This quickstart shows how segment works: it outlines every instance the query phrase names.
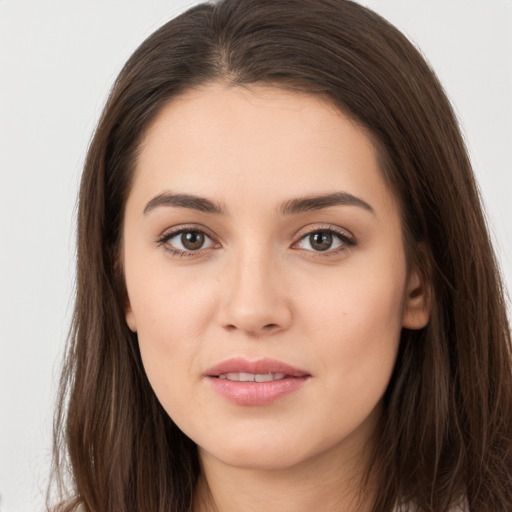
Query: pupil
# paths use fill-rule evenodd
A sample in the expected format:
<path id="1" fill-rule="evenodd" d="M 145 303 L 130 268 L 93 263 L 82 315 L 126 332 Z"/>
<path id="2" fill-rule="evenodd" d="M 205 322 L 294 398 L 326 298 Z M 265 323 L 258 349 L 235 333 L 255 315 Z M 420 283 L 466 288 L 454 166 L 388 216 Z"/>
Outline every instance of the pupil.
<path id="1" fill-rule="evenodd" d="M 204 242 L 204 234 L 199 232 L 186 232 L 181 235 L 181 240 L 184 247 L 189 250 L 195 250 L 200 249 Z"/>
<path id="2" fill-rule="evenodd" d="M 319 251 L 324 251 L 330 248 L 332 244 L 332 234 L 325 232 L 319 232 L 311 235 L 310 240 L 311 246 L 315 249 Z"/>

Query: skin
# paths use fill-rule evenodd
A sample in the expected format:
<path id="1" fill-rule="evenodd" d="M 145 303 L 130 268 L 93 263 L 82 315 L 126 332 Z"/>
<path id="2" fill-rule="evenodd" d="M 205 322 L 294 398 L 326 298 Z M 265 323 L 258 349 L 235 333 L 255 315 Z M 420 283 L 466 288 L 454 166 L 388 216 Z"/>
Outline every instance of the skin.
<path id="1" fill-rule="evenodd" d="M 354 510 L 361 476 L 370 451 L 381 402 L 395 362 L 401 328 L 419 329 L 427 323 L 429 312 L 426 288 L 415 268 L 407 268 L 399 208 L 378 167 L 376 152 L 364 130 L 319 97 L 258 86 L 244 88 L 215 83 L 187 92 L 164 107 L 145 135 L 125 211 L 122 259 L 127 289 L 126 322 L 137 332 L 144 366 L 154 391 L 171 418 L 198 445 L 202 468 L 196 510 L 267 511 Z M 234 405 L 214 391 L 203 375 L 207 369 L 233 356 L 253 360 L 270 357 L 307 371 L 311 376 L 299 390 L 265 406 Z M 283 216 L 278 207 L 294 198 L 335 192 L 349 193 L 372 207 L 342 204 Z M 171 192 L 205 197 L 223 206 L 223 215 L 173 205 L 146 206 L 158 195 Z M 162 242 L 162 236 L 185 226 L 207 233 L 204 245 L 189 254 L 179 253 L 181 234 Z M 328 228 L 339 231 L 346 239 L 333 235 L 332 247 L 319 251 L 309 233 Z"/>

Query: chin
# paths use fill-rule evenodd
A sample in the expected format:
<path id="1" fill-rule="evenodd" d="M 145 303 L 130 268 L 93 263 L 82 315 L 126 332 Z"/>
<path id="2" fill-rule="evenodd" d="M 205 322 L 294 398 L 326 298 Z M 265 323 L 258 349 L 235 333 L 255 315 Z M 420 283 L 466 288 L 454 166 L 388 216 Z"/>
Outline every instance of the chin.
<path id="1" fill-rule="evenodd" d="M 224 464 L 242 469 L 255 470 L 282 470 L 296 466 L 313 456 L 315 452 L 314 448 L 308 451 L 306 443 L 302 442 L 300 444 L 294 443 L 289 439 L 285 443 L 282 439 L 274 437 L 271 439 L 248 439 L 243 437 L 220 443 L 216 443 L 211 450 L 209 446 L 203 447 L 199 447 L 199 450 L 207 453 Z"/>
<path id="2" fill-rule="evenodd" d="M 301 462 L 302 458 L 296 455 L 292 456 L 274 452 L 268 453 L 261 450 L 238 450 L 240 451 L 217 453 L 209 453 L 223 463 L 227 465 L 241 469 L 251 470 L 272 471 L 284 470 L 296 466 Z"/>

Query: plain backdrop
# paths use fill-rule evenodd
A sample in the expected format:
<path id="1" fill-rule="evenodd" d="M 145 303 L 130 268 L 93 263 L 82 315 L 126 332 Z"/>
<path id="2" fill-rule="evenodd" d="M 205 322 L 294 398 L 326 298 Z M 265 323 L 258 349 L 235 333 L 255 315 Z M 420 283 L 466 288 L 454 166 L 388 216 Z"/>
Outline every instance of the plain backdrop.
<path id="1" fill-rule="evenodd" d="M 51 457 L 51 426 L 60 361 L 72 310 L 74 259 L 74 221 L 77 187 L 86 149 L 111 84 L 129 55 L 152 31 L 195 2 L 179 0 L 0 0 L 0 469 L 1 512 L 42 511 Z M 438 74 L 458 114 L 487 209 L 488 219 L 509 290 L 512 285 L 512 0 L 360 0 L 396 25 L 417 44 Z"/>

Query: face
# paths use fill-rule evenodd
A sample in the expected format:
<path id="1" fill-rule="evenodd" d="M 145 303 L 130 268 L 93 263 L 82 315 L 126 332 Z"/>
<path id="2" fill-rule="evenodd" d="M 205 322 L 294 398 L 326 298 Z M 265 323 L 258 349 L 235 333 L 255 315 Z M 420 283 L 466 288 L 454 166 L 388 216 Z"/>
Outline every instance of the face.
<path id="1" fill-rule="evenodd" d="M 199 446 L 201 456 L 234 466 L 257 468 L 287 468 L 324 455 L 353 453 L 371 438 L 380 404 L 394 366 L 401 328 L 422 328 L 428 318 L 421 281 L 414 269 L 407 269 L 398 206 L 379 169 L 375 149 L 363 130 L 320 98 L 261 86 L 242 88 L 213 84 L 189 92 L 166 105 L 145 135 L 125 211 L 122 259 L 127 288 L 126 321 L 137 333 L 144 366 L 156 395 L 174 422 Z"/>

